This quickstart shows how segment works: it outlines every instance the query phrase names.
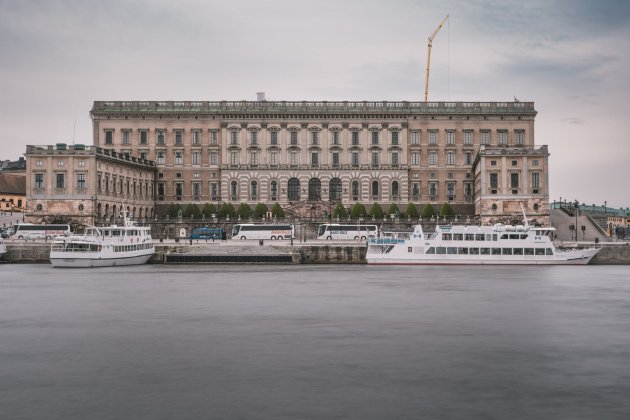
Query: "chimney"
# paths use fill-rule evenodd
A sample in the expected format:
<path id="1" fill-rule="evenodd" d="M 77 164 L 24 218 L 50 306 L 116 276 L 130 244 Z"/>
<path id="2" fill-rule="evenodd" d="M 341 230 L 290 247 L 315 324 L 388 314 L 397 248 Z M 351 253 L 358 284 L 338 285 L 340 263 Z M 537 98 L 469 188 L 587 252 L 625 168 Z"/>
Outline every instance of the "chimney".
<path id="1" fill-rule="evenodd" d="M 265 92 L 257 92 L 257 101 L 263 101 L 267 100 L 265 98 Z"/>

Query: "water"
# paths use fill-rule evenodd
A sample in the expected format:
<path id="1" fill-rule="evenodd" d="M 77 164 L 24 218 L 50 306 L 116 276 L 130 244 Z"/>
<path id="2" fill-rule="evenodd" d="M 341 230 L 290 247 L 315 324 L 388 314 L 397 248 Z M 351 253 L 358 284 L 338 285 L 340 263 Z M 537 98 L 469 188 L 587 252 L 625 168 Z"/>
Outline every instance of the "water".
<path id="1" fill-rule="evenodd" d="M 629 419 L 630 408 L 630 267 L 612 266 L 558 267 L 426 267 L 308 266 L 173 266 L 151 265 L 128 268 L 53 269 L 48 265 L 1 265 L 0 270 L 0 419 L 14 419 L 433 419 Z"/>

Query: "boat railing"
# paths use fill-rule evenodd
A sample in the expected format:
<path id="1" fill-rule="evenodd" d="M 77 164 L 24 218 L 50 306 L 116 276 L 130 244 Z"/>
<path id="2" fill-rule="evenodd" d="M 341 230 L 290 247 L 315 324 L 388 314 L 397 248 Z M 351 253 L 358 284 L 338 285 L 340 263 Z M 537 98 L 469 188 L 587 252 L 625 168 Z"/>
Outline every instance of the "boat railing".
<path id="1" fill-rule="evenodd" d="M 380 238 L 370 238 L 369 240 L 369 244 L 376 245 L 386 245 L 404 243 L 405 241 L 406 240 L 392 237 L 382 237 Z"/>

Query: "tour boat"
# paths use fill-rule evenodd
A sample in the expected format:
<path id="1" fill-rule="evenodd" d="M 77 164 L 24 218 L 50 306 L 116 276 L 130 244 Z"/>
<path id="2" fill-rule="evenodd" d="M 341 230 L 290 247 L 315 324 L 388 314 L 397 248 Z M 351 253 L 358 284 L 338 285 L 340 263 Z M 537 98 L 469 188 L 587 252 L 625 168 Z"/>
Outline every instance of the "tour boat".
<path id="1" fill-rule="evenodd" d="M 412 233 L 386 235 L 368 240 L 366 258 L 369 265 L 385 265 L 406 264 L 411 265 L 454 264 L 588 264 L 600 249 L 594 248 L 562 250 L 555 246 L 552 240 L 554 227 L 530 227 L 525 219 L 524 225 L 515 226 L 498 224 L 491 226 L 468 226 L 438 225 L 433 233 L 425 234 L 421 225 L 416 225 Z"/>
<path id="2" fill-rule="evenodd" d="M 6 244 L 4 243 L 4 239 L 2 238 L 0 238 L 0 259 L 7 251 Z"/>
<path id="3" fill-rule="evenodd" d="M 88 226 L 83 234 L 79 235 L 73 234 L 66 236 L 58 236 L 54 238 L 51 246 L 50 259 L 53 267 L 97 267 L 134 265 L 146 263 L 155 252 L 154 246 L 149 227 L 136 226 L 124 213 L 124 226 L 113 225 L 106 227 L 100 227 Z"/>

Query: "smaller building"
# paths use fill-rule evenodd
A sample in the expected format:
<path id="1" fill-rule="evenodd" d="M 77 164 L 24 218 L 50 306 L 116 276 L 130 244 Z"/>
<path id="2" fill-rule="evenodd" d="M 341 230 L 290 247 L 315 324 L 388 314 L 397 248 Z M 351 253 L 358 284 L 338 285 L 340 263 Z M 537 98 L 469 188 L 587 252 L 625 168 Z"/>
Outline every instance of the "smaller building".
<path id="1" fill-rule="evenodd" d="M 140 219 L 154 216 L 154 199 L 155 163 L 144 159 L 93 146 L 59 144 L 54 145 L 38 146 L 27 146 L 26 157 L 27 166 L 26 193 L 28 203 L 26 218 L 27 222 L 40 223 L 63 222 L 73 224 L 95 224 L 99 222 L 107 223 L 120 217 L 120 212 L 125 209 L 133 219 Z"/>
<path id="2" fill-rule="evenodd" d="M 9 211 L 22 211 L 26 209 L 26 177 L 22 174 L 16 174 L 0 172 L 0 211 L 6 212 Z"/>

